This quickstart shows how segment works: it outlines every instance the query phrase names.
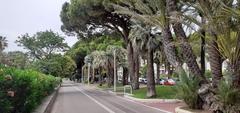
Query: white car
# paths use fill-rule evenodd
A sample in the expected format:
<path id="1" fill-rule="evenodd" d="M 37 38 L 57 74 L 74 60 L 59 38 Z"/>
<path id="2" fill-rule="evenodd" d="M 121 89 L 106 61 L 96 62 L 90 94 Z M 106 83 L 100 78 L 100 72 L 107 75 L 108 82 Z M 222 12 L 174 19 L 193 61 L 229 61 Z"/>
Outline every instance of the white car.
<path id="1" fill-rule="evenodd" d="M 145 78 L 139 78 L 139 83 L 145 83 L 146 84 L 147 83 L 147 79 Z"/>

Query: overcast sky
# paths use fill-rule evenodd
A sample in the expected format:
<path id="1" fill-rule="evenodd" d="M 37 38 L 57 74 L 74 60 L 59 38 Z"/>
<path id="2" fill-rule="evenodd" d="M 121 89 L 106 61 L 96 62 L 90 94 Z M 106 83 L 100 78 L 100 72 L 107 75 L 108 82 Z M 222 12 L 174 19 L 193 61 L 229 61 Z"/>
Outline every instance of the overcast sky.
<path id="1" fill-rule="evenodd" d="M 61 26 L 60 15 L 61 8 L 63 3 L 69 0 L 0 0 L 1 1 L 0 6 L 0 35 L 3 36 L 7 37 L 8 42 L 9 46 L 6 50 L 8 51 L 21 50 L 23 49 L 19 47 L 14 43 L 18 36 L 19 36 L 26 33 L 33 34 L 39 31 L 43 31 L 51 29 L 52 30 L 59 33 L 59 34 L 64 36 L 64 33 L 61 32 L 60 27 Z M 70 46 L 74 44 L 77 40 L 75 37 L 67 37 L 66 35 L 66 41 Z"/>

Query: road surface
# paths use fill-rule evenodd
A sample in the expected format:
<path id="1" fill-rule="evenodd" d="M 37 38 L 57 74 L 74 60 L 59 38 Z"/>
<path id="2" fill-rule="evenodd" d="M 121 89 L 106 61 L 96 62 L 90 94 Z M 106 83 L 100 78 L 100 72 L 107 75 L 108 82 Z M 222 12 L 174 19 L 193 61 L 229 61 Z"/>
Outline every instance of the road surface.
<path id="1" fill-rule="evenodd" d="M 68 81 L 67 82 L 65 81 L 59 91 L 59 94 L 53 106 L 52 111 L 51 113 L 167 113 L 167 112 L 154 108 L 149 107 L 142 104 L 138 103 L 135 102 L 122 97 L 117 96 L 109 93 L 91 88 L 86 87 L 83 85 L 79 85 L 72 83 Z"/>

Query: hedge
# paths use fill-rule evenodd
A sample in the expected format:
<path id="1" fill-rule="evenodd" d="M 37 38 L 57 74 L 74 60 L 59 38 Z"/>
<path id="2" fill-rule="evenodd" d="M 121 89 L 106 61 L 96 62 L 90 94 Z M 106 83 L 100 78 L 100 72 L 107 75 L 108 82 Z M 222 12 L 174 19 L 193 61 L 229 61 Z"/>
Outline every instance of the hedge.
<path id="1" fill-rule="evenodd" d="M 38 72 L 31 70 L 20 70 L 18 69 L 0 66 L 0 113 L 30 113 L 40 104 L 42 99 L 50 94 L 51 94 L 54 89 L 60 82 L 60 78 L 57 78 L 50 75 L 45 75 L 39 72 Z"/>

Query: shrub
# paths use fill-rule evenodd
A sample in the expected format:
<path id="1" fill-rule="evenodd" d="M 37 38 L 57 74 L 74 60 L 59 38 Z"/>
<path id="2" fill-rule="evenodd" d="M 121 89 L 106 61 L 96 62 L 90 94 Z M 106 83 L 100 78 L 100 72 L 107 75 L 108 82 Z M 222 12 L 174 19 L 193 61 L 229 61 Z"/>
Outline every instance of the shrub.
<path id="1" fill-rule="evenodd" d="M 50 75 L 45 75 L 41 73 L 35 71 L 29 70 L 21 70 L 13 68 L 0 67 L 0 96 L 0 113 L 29 113 L 34 110 L 36 106 L 38 106 L 43 98 L 51 93 L 54 89 L 60 82 L 59 78 L 56 78 Z"/>
<path id="2" fill-rule="evenodd" d="M 199 96 L 198 95 L 199 84 L 199 80 L 194 78 L 193 76 L 187 76 L 187 75 L 184 71 L 182 73 L 181 71 L 180 80 L 179 84 L 176 87 L 177 94 L 177 98 L 182 99 L 183 99 L 186 104 L 192 109 L 197 109 L 199 108 L 198 103 Z"/>
<path id="3" fill-rule="evenodd" d="M 216 95 L 218 100 L 219 110 L 223 112 L 224 113 L 239 113 L 240 111 L 240 107 L 239 109 L 240 103 L 240 90 L 235 88 L 231 86 L 232 85 L 224 81 L 222 81 L 219 86 L 218 89 L 217 93 Z"/>

